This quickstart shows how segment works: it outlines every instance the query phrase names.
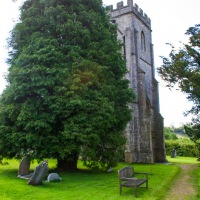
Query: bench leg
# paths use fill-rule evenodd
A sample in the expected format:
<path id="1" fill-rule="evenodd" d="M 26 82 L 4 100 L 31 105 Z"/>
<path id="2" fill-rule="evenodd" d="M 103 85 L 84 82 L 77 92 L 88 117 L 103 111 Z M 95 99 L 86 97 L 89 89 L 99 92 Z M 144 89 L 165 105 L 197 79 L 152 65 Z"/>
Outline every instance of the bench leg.
<path id="1" fill-rule="evenodd" d="M 122 193 L 122 186 L 120 186 L 120 196 Z"/>
<path id="2" fill-rule="evenodd" d="M 137 196 L 137 187 L 134 187 L 134 192 L 136 198 Z"/>

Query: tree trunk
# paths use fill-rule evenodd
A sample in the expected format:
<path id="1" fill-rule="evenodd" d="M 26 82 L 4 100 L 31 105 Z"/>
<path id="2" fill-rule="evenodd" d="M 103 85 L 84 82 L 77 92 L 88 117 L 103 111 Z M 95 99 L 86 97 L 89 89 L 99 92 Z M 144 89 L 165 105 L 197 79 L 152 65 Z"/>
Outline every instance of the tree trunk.
<path id="1" fill-rule="evenodd" d="M 75 153 L 74 153 L 63 159 L 59 158 L 57 158 L 57 168 L 62 170 L 73 171 L 77 170 L 78 155 Z"/>

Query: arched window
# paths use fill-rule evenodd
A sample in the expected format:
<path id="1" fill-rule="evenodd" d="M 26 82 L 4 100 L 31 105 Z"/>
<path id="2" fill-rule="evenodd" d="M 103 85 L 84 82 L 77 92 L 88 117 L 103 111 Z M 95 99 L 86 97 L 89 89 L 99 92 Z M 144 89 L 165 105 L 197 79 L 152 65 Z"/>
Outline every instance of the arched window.
<path id="1" fill-rule="evenodd" d="M 141 33 L 141 50 L 146 51 L 145 37 L 143 30 Z"/>
<path id="2" fill-rule="evenodd" d="M 124 57 L 126 60 L 126 40 L 125 36 L 122 37 L 123 43 L 123 51 Z"/>

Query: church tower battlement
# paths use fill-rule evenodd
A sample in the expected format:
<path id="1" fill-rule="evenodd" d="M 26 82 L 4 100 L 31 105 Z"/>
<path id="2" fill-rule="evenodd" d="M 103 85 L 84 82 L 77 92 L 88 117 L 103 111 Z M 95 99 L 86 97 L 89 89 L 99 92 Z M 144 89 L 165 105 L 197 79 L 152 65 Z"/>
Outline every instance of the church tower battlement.
<path id="1" fill-rule="evenodd" d="M 130 86 L 136 94 L 136 101 L 131 105 L 132 113 L 132 121 L 130 121 L 126 129 L 126 137 L 127 139 L 125 155 L 125 161 L 131 163 L 135 162 L 140 163 L 166 162 L 166 157 L 163 132 L 164 132 L 163 118 L 160 113 L 159 102 L 158 82 L 156 81 L 155 76 L 154 57 L 152 39 L 151 20 L 143 11 L 137 4 L 133 4 L 133 0 L 127 0 L 127 5 L 122 1 L 118 3 L 116 9 L 113 9 L 113 6 L 108 6 L 112 22 L 117 24 L 117 37 L 123 44 L 123 50 L 122 52 L 126 61 L 127 71 L 126 78 L 130 80 Z"/>
<path id="2" fill-rule="evenodd" d="M 126 14 L 130 12 L 133 12 L 135 15 L 136 16 L 145 24 L 149 27 L 151 27 L 151 21 L 149 17 L 148 17 L 146 13 L 145 14 L 141 8 L 139 8 L 139 6 L 135 3 L 133 3 L 133 0 L 127 0 L 127 6 L 126 4 L 125 6 L 123 1 L 117 3 L 116 5 L 116 9 L 113 9 L 113 5 L 107 6 L 112 13 L 113 17 L 119 15 L 119 14 L 121 15 Z"/>

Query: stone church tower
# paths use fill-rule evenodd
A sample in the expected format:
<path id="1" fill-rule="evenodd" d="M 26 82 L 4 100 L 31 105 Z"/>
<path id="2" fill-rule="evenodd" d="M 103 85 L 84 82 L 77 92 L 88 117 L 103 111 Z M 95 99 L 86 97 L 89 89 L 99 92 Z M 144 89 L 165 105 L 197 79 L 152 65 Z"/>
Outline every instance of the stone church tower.
<path id="1" fill-rule="evenodd" d="M 125 57 L 128 71 L 127 77 L 130 81 L 130 86 L 134 91 L 136 95 L 136 99 L 133 105 L 132 104 L 133 116 L 132 121 L 127 125 L 126 134 L 127 141 L 125 155 L 125 161 L 131 163 L 135 162 L 142 163 L 165 162 L 166 160 L 163 132 L 163 118 L 160 113 L 159 106 L 159 102 L 158 83 L 155 78 L 155 73 L 153 47 L 151 33 L 151 21 L 135 3 L 133 6 L 133 0 L 127 0 L 127 6 L 122 2 L 117 3 L 117 8 L 113 10 L 113 6 L 109 6 L 112 22 L 117 24 L 118 30 L 118 37 L 124 44 L 123 53 Z"/>

